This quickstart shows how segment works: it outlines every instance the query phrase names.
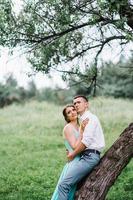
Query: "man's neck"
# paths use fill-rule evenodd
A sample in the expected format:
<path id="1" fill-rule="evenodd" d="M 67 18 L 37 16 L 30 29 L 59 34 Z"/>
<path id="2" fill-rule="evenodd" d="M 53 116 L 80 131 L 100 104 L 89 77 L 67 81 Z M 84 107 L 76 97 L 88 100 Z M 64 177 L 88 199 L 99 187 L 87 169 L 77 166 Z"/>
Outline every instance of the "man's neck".
<path id="1" fill-rule="evenodd" d="M 79 112 L 80 118 L 87 110 L 88 112 L 87 108 L 86 110 L 80 113 Z"/>

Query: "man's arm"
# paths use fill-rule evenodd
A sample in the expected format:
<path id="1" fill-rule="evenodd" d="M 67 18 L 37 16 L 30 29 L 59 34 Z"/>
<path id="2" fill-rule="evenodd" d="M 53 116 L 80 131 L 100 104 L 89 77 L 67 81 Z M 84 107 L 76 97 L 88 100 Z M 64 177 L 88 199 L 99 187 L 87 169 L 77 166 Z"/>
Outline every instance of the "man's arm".
<path id="1" fill-rule="evenodd" d="M 80 142 L 74 151 L 69 153 L 68 154 L 67 156 L 68 160 L 73 160 L 75 156 L 82 152 L 82 150 L 83 152 L 86 147 L 82 142 Z"/>

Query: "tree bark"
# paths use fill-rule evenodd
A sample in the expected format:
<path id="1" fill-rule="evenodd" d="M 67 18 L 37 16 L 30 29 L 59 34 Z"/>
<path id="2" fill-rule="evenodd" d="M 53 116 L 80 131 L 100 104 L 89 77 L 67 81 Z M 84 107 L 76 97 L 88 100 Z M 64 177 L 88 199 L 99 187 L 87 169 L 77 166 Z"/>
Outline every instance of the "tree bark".
<path id="1" fill-rule="evenodd" d="M 122 171 L 130 161 L 133 156 L 133 123 L 131 123 L 121 134 L 117 140 L 105 154 L 101 159 L 100 162 L 86 178 L 79 183 L 79 187 L 77 191 L 75 196 L 75 200 L 89 200 L 87 199 L 96 200 L 104 200 L 108 191 Z"/>

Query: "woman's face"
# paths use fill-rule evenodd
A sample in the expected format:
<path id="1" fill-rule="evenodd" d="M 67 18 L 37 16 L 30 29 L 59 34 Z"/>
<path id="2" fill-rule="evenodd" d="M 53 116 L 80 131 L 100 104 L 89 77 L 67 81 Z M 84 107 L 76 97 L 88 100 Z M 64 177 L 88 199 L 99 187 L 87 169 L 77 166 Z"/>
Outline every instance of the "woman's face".
<path id="1" fill-rule="evenodd" d="M 77 113 L 76 109 L 73 107 L 67 107 L 66 110 L 66 114 L 67 118 L 70 122 L 76 120 L 78 116 Z"/>

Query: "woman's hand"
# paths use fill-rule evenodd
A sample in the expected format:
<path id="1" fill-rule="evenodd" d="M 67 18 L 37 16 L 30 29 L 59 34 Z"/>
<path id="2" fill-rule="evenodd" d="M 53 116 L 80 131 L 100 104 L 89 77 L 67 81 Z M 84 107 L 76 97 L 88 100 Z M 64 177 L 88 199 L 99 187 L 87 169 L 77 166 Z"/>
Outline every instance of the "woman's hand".
<path id="1" fill-rule="evenodd" d="M 89 119 L 87 118 L 81 122 L 80 127 L 80 133 L 83 134 L 85 128 L 89 121 Z"/>
<path id="2" fill-rule="evenodd" d="M 74 153 L 75 152 L 69 152 L 67 156 L 68 162 L 73 160 L 75 156 Z"/>

